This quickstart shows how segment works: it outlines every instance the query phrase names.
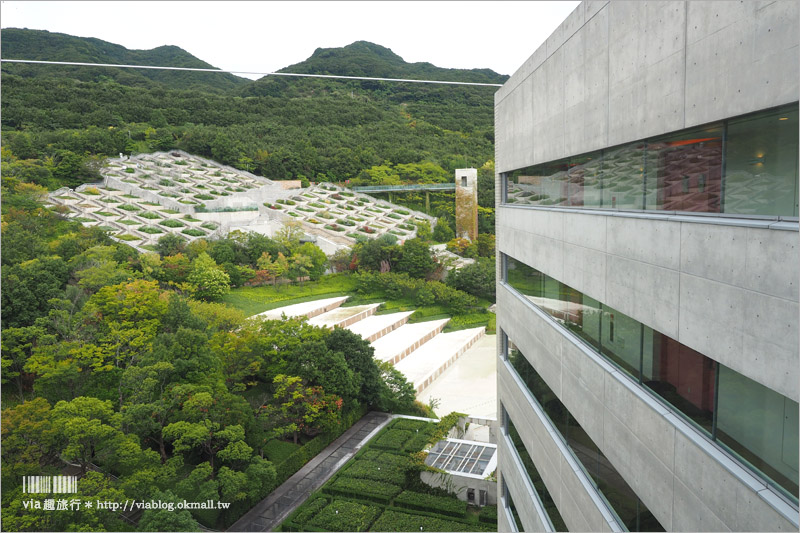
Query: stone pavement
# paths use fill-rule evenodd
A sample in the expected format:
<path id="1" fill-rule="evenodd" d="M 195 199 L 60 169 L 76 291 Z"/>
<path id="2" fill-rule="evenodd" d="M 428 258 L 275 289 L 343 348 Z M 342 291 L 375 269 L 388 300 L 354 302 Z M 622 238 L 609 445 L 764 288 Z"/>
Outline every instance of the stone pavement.
<path id="1" fill-rule="evenodd" d="M 323 484 L 361 448 L 371 436 L 391 420 L 391 414 L 376 412 L 369 412 L 338 438 L 262 501 L 255 506 L 227 530 L 252 532 L 272 531 L 295 509 L 307 499 L 309 495 Z"/>

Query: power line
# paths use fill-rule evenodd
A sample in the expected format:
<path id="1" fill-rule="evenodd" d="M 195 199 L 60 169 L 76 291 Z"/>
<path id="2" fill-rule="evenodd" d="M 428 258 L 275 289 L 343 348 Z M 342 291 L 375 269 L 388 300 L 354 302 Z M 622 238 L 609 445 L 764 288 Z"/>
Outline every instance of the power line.
<path id="1" fill-rule="evenodd" d="M 45 64 L 49 65 L 102 67 L 147 69 L 181 71 L 206 72 L 250 75 L 273 76 L 302 77 L 372 81 L 404 82 L 417 83 L 440 84 L 473 86 L 502 87 L 502 84 L 432 80 L 366 77 L 333 75 L 291 73 L 275 72 L 253 72 L 198 68 L 154 66 L 147 65 L 104 64 L 98 63 L 67 62 L 13 59 L 0 59 L 1 63 Z"/>

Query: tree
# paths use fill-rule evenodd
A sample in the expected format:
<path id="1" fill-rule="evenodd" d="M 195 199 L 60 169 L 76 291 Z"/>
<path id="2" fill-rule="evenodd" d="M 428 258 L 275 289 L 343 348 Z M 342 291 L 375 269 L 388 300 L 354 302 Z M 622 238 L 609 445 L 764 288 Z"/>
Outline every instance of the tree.
<path id="1" fill-rule="evenodd" d="M 145 510 L 138 523 L 138 530 L 146 532 L 151 531 L 163 531 L 180 532 L 199 531 L 201 528 L 199 523 L 194 519 L 189 511 L 185 509 L 178 509 L 177 505 L 182 499 L 178 498 L 171 490 L 163 491 L 156 490 L 149 496 L 154 500 L 163 502 L 174 505 L 173 510 L 165 509 L 161 509 Z"/>
<path id="2" fill-rule="evenodd" d="M 452 271 L 448 275 L 446 281 L 447 285 L 481 298 L 485 298 L 491 301 L 495 301 L 495 262 L 493 258 L 480 257 L 474 263 Z"/>
<path id="3" fill-rule="evenodd" d="M 348 366 L 352 370 L 353 376 L 352 381 L 358 392 L 355 398 L 360 402 L 369 406 L 378 404 L 382 384 L 380 371 L 374 358 L 374 349 L 371 344 L 360 336 L 344 328 L 336 328 L 325 337 L 325 344 L 330 352 L 342 354 Z"/>
<path id="4" fill-rule="evenodd" d="M 332 395 L 326 395 L 321 387 L 306 387 L 301 377 L 281 375 L 275 377 L 273 382 L 276 388 L 274 396 L 274 404 L 262 406 L 260 418 L 265 421 L 278 437 L 290 434 L 297 445 L 299 433 L 303 432 L 312 434 L 331 427 L 339 421 L 342 399 Z"/>
<path id="5" fill-rule="evenodd" d="M 173 256 L 185 251 L 186 245 L 186 239 L 179 235 L 170 233 L 159 238 L 156 245 L 156 250 L 160 255 L 163 258 L 167 256 Z"/>
<path id="6" fill-rule="evenodd" d="M 300 280 L 300 284 L 302 285 L 306 276 L 308 276 L 313 266 L 312 259 L 309 257 L 297 252 L 290 259 L 289 275 L 291 279 Z"/>
<path id="7" fill-rule="evenodd" d="M 413 409 L 416 393 L 412 384 L 408 382 L 404 375 L 392 365 L 385 361 L 380 361 L 378 365 L 383 383 L 380 394 L 378 406 L 380 410 L 391 412 L 403 412 Z"/>
<path id="8" fill-rule="evenodd" d="M 414 238 L 406 241 L 400 249 L 399 257 L 395 265 L 395 270 L 399 272 L 406 272 L 411 276 L 417 278 L 424 278 L 430 275 L 434 270 L 436 266 L 436 261 L 432 255 L 429 247 L 425 242 L 418 238 Z"/>
<path id="9" fill-rule="evenodd" d="M 192 270 L 186 280 L 193 286 L 193 294 L 196 298 L 213 301 L 219 299 L 230 290 L 230 279 L 228 275 L 218 267 L 216 263 L 207 253 L 203 252 L 192 262 Z"/>
<path id="10" fill-rule="evenodd" d="M 328 261 L 328 259 L 324 252 L 316 245 L 310 242 L 307 242 L 300 245 L 294 253 L 303 255 L 310 259 L 310 265 L 308 268 L 308 276 L 314 281 L 320 279 L 325 272 Z"/>
<path id="11" fill-rule="evenodd" d="M 300 223 L 293 221 L 286 221 L 283 225 L 274 235 L 274 240 L 278 242 L 284 249 L 289 251 L 289 253 L 294 253 L 294 250 L 300 245 L 300 241 L 305 234 Z"/>
<path id="12" fill-rule="evenodd" d="M 3 462 L 2 477 L 4 486 L 8 488 L 21 484 L 21 475 L 39 475 L 44 467 L 56 461 L 55 447 L 59 434 L 50 422 L 50 404 L 43 398 L 36 398 L 2 411 L 2 458 Z"/>
<path id="13" fill-rule="evenodd" d="M 288 374 L 301 377 L 307 384 L 321 386 L 327 393 L 342 397 L 348 404 L 358 396 L 358 382 L 348 364 L 344 354 L 339 351 L 330 351 L 323 340 L 305 341 L 302 350 L 293 357 L 287 360 L 285 370 Z"/>
<path id="14" fill-rule="evenodd" d="M 179 453 L 187 453 L 196 449 L 202 453 L 209 461 L 212 471 L 212 480 L 216 473 L 215 466 L 217 457 L 222 460 L 243 460 L 249 458 L 252 454 L 252 448 L 243 442 L 245 435 L 244 429 L 239 425 L 232 425 L 222 428 L 220 424 L 207 420 L 197 422 L 178 421 L 170 424 L 163 429 L 164 438 L 173 442 L 173 449 Z"/>
<path id="15" fill-rule="evenodd" d="M 440 218 L 437 222 L 432 234 L 433 240 L 439 243 L 443 243 L 449 241 L 455 237 L 455 233 L 448 223 L 444 220 Z"/>

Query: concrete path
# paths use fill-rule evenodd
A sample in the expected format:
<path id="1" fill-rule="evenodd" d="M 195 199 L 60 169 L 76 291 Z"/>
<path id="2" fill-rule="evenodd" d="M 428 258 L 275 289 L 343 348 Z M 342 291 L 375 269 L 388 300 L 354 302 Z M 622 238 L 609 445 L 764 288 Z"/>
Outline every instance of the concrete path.
<path id="1" fill-rule="evenodd" d="M 375 412 L 369 412 L 307 464 L 237 521 L 227 530 L 252 532 L 272 531 L 293 511 L 308 498 L 310 494 L 322 485 L 376 433 L 391 420 L 391 414 Z"/>

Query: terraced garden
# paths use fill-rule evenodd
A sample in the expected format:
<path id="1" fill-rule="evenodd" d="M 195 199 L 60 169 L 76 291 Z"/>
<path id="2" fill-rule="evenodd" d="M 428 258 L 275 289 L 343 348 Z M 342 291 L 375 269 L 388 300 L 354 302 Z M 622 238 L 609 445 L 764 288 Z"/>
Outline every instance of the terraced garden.
<path id="1" fill-rule="evenodd" d="M 159 238 L 167 234 L 178 234 L 190 241 L 197 238 L 212 238 L 228 232 L 232 226 L 247 231 L 248 226 L 266 225 L 276 228 L 286 221 L 298 221 L 304 231 L 328 242 L 327 252 L 332 253 L 338 247 L 353 245 L 358 236 L 376 237 L 387 232 L 402 240 L 415 237 L 419 221 L 436 222 L 432 217 L 332 185 L 324 184 L 304 189 L 287 189 L 282 184 L 182 152 L 141 154 L 129 159 L 111 159 L 102 170 L 103 184 L 85 184 L 74 189 L 63 188 L 49 194 L 49 204 L 62 206 L 68 216 L 84 224 L 104 227 L 112 237 L 142 250 L 152 249 Z"/>
<path id="2" fill-rule="evenodd" d="M 380 432 L 327 482 L 281 524 L 281 531 L 496 531 L 497 506 L 475 507 L 440 489 L 432 489 L 419 480 L 419 459 L 413 456 L 427 446 L 437 428 L 437 423 L 401 418 L 395 420 Z"/>

